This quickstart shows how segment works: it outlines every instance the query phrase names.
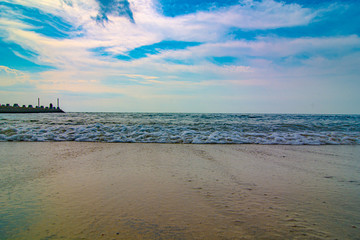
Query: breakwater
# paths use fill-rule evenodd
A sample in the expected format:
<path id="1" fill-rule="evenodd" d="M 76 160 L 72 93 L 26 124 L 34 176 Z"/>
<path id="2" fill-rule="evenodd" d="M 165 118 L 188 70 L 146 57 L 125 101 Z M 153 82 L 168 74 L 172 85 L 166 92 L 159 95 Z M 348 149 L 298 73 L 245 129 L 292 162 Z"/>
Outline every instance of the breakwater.
<path id="1" fill-rule="evenodd" d="M 4 104 L 0 105 L 0 113 L 64 113 L 64 112 L 59 106 L 59 99 L 57 99 L 57 107 L 53 106 L 53 105 L 51 102 L 48 107 L 41 106 L 40 103 L 40 98 L 38 98 L 38 105 L 35 107 L 32 106 L 34 105 L 27 105 L 29 106 L 24 105 L 20 106 L 20 105 L 16 103 L 11 106 L 10 104 Z"/>
<path id="2" fill-rule="evenodd" d="M 15 104 L 12 106 L 11 107 L 8 103 L 7 105 L 1 105 L 0 108 L 0 113 L 63 113 L 64 111 L 58 107 L 57 108 L 52 106 L 47 107 L 41 106 L 34 107 L 30 105 L 26 107 L 27 106 L 23 106 L 21 107 L 16 104 Z"/>

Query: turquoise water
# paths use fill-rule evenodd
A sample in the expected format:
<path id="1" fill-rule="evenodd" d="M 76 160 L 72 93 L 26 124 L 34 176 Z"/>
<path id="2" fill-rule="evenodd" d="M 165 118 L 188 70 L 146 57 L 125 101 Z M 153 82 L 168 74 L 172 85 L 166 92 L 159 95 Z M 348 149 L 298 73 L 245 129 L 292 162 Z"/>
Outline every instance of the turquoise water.
<path id="1" fill-rule="evenodd" d="M 0 141 L 75 141 L 98 142 L 142 142 L 167 143 L 208 143 L 285 144 L 295 145 L 300 144 L 318 145 L 325 144 L 360 144 L 360 115 L 307 115 L 285 114 L 213 114 L 159 113 L 67 113 L 63 114 L 0 114 Z"/>

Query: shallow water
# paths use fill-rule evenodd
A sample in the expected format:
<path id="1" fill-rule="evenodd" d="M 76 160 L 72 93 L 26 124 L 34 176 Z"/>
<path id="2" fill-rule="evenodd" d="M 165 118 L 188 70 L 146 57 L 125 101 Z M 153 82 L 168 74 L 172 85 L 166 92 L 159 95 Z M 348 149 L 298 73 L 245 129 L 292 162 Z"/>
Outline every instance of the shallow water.
<path id="1" fill-rule="evenodd" d="M 0 233 L 1 239 L 337 239 L 357 239 L 360 234 L 360 146 L 283 146 L 247 145 L 139 144 L 79 143 L 72 142 L 20 143 L 2 142 L 0 146 Z"/>
<path id="2" fill-rule="evenodd" d="M 333 144 L 340 144 L 347 145 L 360 144 L 360 115 L 306 115 L 284 114 L 200 114 L 170 113 L 67 113 L 63 114 L 0 114 L 0 141 L 69 141 L 92 142 L 116 142 L 159 143 L 224 143 L 287 144 L 291 145 L 306 144 L 310 145 Z"/>

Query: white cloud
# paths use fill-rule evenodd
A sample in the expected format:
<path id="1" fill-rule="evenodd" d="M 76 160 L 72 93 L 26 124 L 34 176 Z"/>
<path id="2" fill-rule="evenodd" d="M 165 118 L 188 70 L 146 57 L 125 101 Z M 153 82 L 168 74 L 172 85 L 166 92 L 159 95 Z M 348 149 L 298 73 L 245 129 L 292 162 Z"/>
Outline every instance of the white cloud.
<path id="1" fill-rule="evenodd" d="M 10 68 L 6 66 L 0 66 L 0 86 L 9 86 L 21 83 L 23 83 L 29 79 L 29 78 L 28 74 L 25 73 L 16 69 Z"/>
<path id="2" fill-rule="evenodd" d="M 11 74 L 17 76 L 23 76 L 24 74 L 24 73 L 18 70 L 14 69 L 4 66 L 0 66 L 0 72 L 4 72 L 8 74 Z"/>
<path id="3" fill-rule="evenodd" d="M 140 1 L 130 1 L 131 5 L 137 25 L 141 27 L 146 34 L 149 31 L 153 33 L 156 32 L 159 37 L 188 41 L 217 41 L 223 39 L 223 35 L 229 27 L 235 27 L 245 29 L 264 29 L 305 25 L 309 23 L 317 14 L 309 9 L 305 9 L 296 4 L 287 4 L 281 3 L 271 0 L 265 0 L 260 2 L 256 1 L 248 1 L 246 4 L 238 5 L 210 12 L 198 12 L 191 14 L 174 17 L 166 17 L 161 15 L 157 12 L 153 2 L 144 0 Z"/>
<path id="4" fill-rule="evenodd" d="M 256 2 L 250 1 L 242 5 L 236 5 L 226 9 L 222 9 L 215 12 L 203 12 L 193 15 L 193 21 L 208 24 L 212 24 L 232 27 L 236 27 L 244 29 L 264 29 L 305 25 L 309 23 L 317 14 L 309 9 L 303 8 L 296 4 L 287 4 L 270 0 L 265 0 Z"/>
<path id="5" fill-rule="evenodd" d="M 269 28 L 306 24 L 311 20 L 314 14 L 309 10 L 294 4 L 287 5 L 270 0 L 265 0 L 261 2 L 255 2 L 249 1 L 248 4 L 235 6 L 217 11 L 211 12 L 201 12 L 173 18 L 165 17 L 158 13 L 152 1 L 148 0 L 129 1 L 136 23 L 135 25 L 123 17 L 109 16 L 110 22 L 103 26 L 96 23 L 92 18 L 97 14 L 99 7 L 96 1 L 75 0 L 72 5 L 64 4 L 63 0 L 39 0 L 30 2 L 23 0 L 14 0 L 18 4 L 39 9 L 44 12 L 56 15 L 83 29 L 81 37 L 77 37 L 70 40 L 59 40 L 48 38 L 26 30 L 24 25 L 21 32 L 14 24 L 22 24 L 18 21 L 10 23 L 9 19 L 5 19 L 6 30 L 10 33 L 9 41 L 15 42 L 27 49 L 37 52 L 40 56 L 37 60 L 53 64 L 57 67 L 62 66 L 67 62 L 73 64 L 80 60 L 76 55 L 80 55 L 86 58 L 91 56 L 85 52 L 90 48 L 101 47 L 109 47 L 108 51 L 114 54 L 121 54 L 134 48 L 155 43 L 167 39 L 173 39 L 187 41 L 193 41 L 210 42 L 223 41 L 224 30 L 229 27 L 252 28 Z M 87 61 L 94 62 L 93 58 Z M 9 28 L 11 23 L 13 27 Z"/>

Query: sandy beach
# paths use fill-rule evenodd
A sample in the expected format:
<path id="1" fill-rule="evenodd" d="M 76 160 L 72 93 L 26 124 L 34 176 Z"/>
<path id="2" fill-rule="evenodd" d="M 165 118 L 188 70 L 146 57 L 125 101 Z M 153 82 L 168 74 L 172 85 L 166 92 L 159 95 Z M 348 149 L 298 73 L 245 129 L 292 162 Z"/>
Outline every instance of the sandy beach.
<path id="1" fill-rule="evenodd" d="M 360 146 L 298 146 L 276 145 L 233 145 L 108 143 L 46 142 L 0 142 L 0 239 L 360 239 Z"/>

